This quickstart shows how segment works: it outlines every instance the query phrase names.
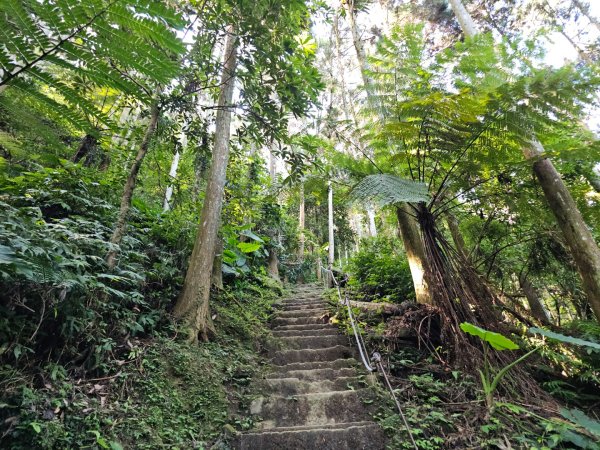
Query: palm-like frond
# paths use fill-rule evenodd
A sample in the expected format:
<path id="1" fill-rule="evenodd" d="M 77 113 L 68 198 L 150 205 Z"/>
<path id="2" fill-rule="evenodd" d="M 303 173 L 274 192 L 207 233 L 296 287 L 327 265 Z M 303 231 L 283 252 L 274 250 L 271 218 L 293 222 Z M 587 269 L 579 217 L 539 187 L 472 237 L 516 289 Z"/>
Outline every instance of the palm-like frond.
<path id="1" fill-rule="evenodd" d="M 426 202 L 429 200 L 427 185 L 423 183 L 388 174 L 376 174 L 364 177 L 352 190 L 349 196 L 351 200 L 362 202 L 376 202 L 381 206 L 394 205 L 405 202 L 411 203 Z"/>

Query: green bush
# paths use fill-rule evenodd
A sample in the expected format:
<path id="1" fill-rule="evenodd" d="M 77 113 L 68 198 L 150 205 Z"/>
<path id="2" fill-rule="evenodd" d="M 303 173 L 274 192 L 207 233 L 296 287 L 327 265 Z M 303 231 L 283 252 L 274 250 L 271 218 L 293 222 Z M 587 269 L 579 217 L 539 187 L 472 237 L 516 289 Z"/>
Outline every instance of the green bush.
<path id="1" fill-rule="evenodd" d="M 364 301 L 384 301 L 398 303 L 408 300 L 414 300 L 415 296 L 408 261 L 399 241 L 382 237 L 364 240 L 360 251 L 351 258 L 349 269 L 351 275 L 348 283 Z"/>

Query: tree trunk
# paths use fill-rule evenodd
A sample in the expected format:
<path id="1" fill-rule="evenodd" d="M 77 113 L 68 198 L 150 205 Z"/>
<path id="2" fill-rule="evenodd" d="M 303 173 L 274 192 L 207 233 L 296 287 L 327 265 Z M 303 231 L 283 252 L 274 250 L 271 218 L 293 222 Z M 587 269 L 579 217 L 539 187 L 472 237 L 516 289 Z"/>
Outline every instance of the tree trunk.
<path id="1" fill-rule="evenodd" d="M 118 249 L 126 230 L 127 217 L 130 209 L 133 193 L 136 185 L 138 173 L 149 148 L 150 141 L 156 130 L 157 125 L 160 112 L 157 101 L 151 107 L 150 118 L 143 138 L 125 184 L 118 217 L 115 228 L 110 240 L 111 248 L 106 256 L 106 260 L 109 270 L 115 269 Z"/>
<path id="2" fill-rule="evenodd" d="M 163 204 L 163 212 L 169 211 L 171 207 L 171 200 L 173 192 L 173 183 L 175 180 L 181 155 L 177 150 L 172 161 L 169 174 L 170 182 L 165 193 L 165 196 Z"/>
<path id="3" fill-rule="evenodd" d="M 425 279 L 425 266 L 426 262 L 423 241 L 420 234 L 417 222 L 413 216 L 414 212 L 409 205 L 403 204 L 396 209 L 400 239 L 403 241 L 410 269 L 415 291 L 417 302 L 423 304 L 432 304 L 432 299 L 428 285 Z"/>
<path id="4" fill-rule="evenodd" d="M 333 204 L 333 190 L 331 180 L 328 183 L 328 267 L 329 271 L 333 271 L 335 255 L 334 238 L 334 227 Z M 333 276 L 331 272 L 328 272 L 328 287 L 333 287 Z"/>
<path id="5" fill-rule="evenodd" d="M 533 164 L 533 170 L 536 175 L 549 206 L 558 223 L 582 280 L 582 285 L 595 316 L 600 322 L 600 250 L 576 205 L 557 170 L 549 159 L 540 156 Z"/>
<path id="6" fill-rule="evenodd" d="M 299 217 L 299 238 L 298 259 L 302 262 L 304 258 L 305 246 L 305 237 L 304 233 L 305 225 L 305 207 L 304 186 L 303 182 L 300 187 L 300 194 Z"/>
<path id="7" fill-rule="evenodd" d="M 187 328 L 189 342 L 197 342 L 199 335 L 206 341 L 214 330 L 209 306 L 212 271 L 223 202 L 223 195 L 230 149 L 229 144 L 231 129 L 231 111 L 229 107 L 232 101 L 235 81 L 235 70 L 237 62 L 237 47 L 236 38 L 229 27 L 225 46 L 223 71 L 221 77 L 221 91 L 219 96 L 215 127 L 215 139 L 212 164 L 210 168 L 209 176 L 196 239 L 182 290 L 174 309 L 175 317 L 182 320 Z"/>
<path id="8" fill-rule="evenodd" d="M 466 37 L 471 38 L 478 34 L 478 29 L 469 13 L 466 9 L 461 0 L 448 0 L 453 10 L 463 32 Z"/>
<path id="9" fill-rule="evenodd" d="M 373 205 L 369 203 L 366 207 L 369 224 L 369 234 L 372 238 L 377 236 L 377 231 L 375 221 L 375 211 Z"/>
<path id="10" fill-rule="evenodd" d="M 594 240 L 560 174 L 549 159 L 543 156 L 544 148 L 534 135 L 529 146 L 524 146 L 522 150 L 524 155 L 527 160 L 533 161 L 533 170 L 541 186 L 549 206 L 558 223 L 582 280 L 583 288 L 596 318 L 600 321 L 600 249 Z M 460 0 L 449 0 L 465 35 L 472 37 L 476 35 L 478 31 Z"/>
<path id="11" fill-rule="evenodd" d="M 268 269 L 267 267 L 268 274 L 271 278 L 277 281 L 281 281 L 280 278 L 278 266 L 279 264 L 278 256 L 275 248 L 270 248 L 268 256 Z"/>
<path id="12" fill-rule="evenodd" d="M 526 274 L 522 273 L 518 278 L 520 286 L 528 302 L 532 316 L 542 324 L 547 326 L 552 325 L 551 319 L 539 296 L 538 292 L 528 279 Z"/>
<path id="13" fill-rule="evenodd" d="M 222 256 L 224 248 L 222 239 L 218 237 L 215 252 L 212 273 L 212 278 L 211 283 L 213 287 L 219 290 L 223 290 L 222 260 Z"/>

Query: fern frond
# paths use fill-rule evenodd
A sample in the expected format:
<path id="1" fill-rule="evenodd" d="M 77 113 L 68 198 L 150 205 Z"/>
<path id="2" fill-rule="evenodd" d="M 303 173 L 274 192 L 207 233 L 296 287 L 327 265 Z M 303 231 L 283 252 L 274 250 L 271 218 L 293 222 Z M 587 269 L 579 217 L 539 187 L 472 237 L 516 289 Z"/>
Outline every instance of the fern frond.
<path id="1" fill-rule="evenodd" d="M 352 201 L 367 202 L 371 201 L 377 203 L 381 206 L 393 205 L 405 202 L 414 203 L 423 202 L 427 202 L 429 199 L 428 189 L 426 184 L 388 174 L 378 174 L 366 176 L 350 192 L 349 197 Z"/>

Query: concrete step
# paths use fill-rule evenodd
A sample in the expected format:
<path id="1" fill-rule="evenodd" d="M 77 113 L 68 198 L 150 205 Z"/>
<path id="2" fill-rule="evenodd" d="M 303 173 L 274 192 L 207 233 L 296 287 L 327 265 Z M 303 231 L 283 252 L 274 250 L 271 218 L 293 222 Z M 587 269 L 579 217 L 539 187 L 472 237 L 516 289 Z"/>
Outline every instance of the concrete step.
<path id="1" fill-rule="evenodd" d="M 338 335 L 320 336 L 302 336 L 282 337 L 280 338 L 283 348 L 288 349 L 315 349 L 328 348 L 340 345 L 348 345 L 349 341 L 345 336 L 337 334 Z"/>
<path id="2" fill-rule="evenodd" d="M 280 304 L 287 305 L 295 305 L 299 306 L 315 304 L 323 304 L 327 303 L 326 300 L 320 297 L 316 297 L 312 298 L 298 298 L 285 300 Z"/>
<path id="3" fill-rule="evenodd" d="M 284 366 L 277 366 L 277 373 L 285 373 L 285 371 L 298 370 L 330 369 L 352 368 L 357 367 L 358 363 L 354 358 L 343 358 L 327 361 L 298 362 L 288 364 Z"/>
<path id="4" fill-rule="evenodd" d="M 291 363 L 322 361 L 330 361 L 342 358 L 349 358 L 354 356 L 354 352 L 350 347 L 339 345 L 333 347 L 316 349 L 285 350 L 275 351 L 271 362 L 276 365 L 281 366 Z"/>
<path id="5" fill-rule="evenodd" d="M 277 330 L 273 331 L 273 335 L 277 337 L 296 337 L 319 336 L 340 336 L 339 332 L 334 326 L 326 328 L 308 329 L 293 330 Z"/>
<path id="6" fill-rule="evenodd" d="M 302 427 L 280 428 L 258 433 L 246 433 L 240 436 L 239 450 L 368 450 L 385 450 L 385 440 L 382 430 L 372 422 L 351 422 L 332 425 L 325 425 L 313 427 Z"/>
<path id="7" fill-rule="evenodd" d="M 277 378 L 285 375 L 287 377 L 297 378 L 301 380 L 312 381 L 333 380 L 342 377 L 354 377 L 358 374 L 355 368 L 341 368 L 337 369 L 331 368 L 324 368 L 322 369 L 298 370 L 290 370 L 280 373 L 274 372 L 268 375 L 267 378 Z"/>
<path id="8" fill-rule="evenodd" d="M 371 397 L 372 393 L 364 388 L 359 390 L 350 390 L 296 395 L 289 397 L 280 396 L 260 397 L 253 401 L 250 408 L 251 414 L 259 416 L 263 419 L 260 425 L 260 429 L 270 429 L 278 427 L 331 425 L 346 422 L 355 422 L 369 420 L 370 417 L 362 400 Z"/>
<path id="9" fill-rule="evenodd" d="M 330 323 L 320 323 L 318 324 L 310 324 L 288 325 L 278 326 L 273 328 L 273 331 L 299 331 L 322 330 L 339 330 L 336 326 Z"/>
<path id="10" fill-rule="evenodd" d="M 271 323 L 275 327 L 280 326 L 291 325 L 314 324 L 320 324 L 329 323 L 329 319 L 326 314 L 321 316 L 299 317 L 277 317 L 273 319 Z"/>
<path id="11" fill-rule="evenodd" d="M 288 311 L 299 311 L 316 308 L 326 309 L 329 305 L 323 302 L 317 302 L 319 303 L 303 304 L 287 304 L 285 303 L 279 304 L 279 310 Z"/>
<path id="12" fill-rule="evenodd" d="M 351 376 L 349 377 L 340 377 L 330 380 L 307 381 L 292 377 L 288 378 L 269 378 L 264 380 L 260 383 L 266 391 L 270 392 L 276 395 L 287 397 L 302 394 L 343 391 L 364 388 L 367 382 L 356 377 Z"/>
<path id="13" fill-rule="evenodd" d="M 328 313 L 328 310 L 324 308 L 310 308 L 312 309 L 298 310 L 284 310 L 277 313 L 277 318 L 285 318 L 306 317 L 320 317 Z"/>

